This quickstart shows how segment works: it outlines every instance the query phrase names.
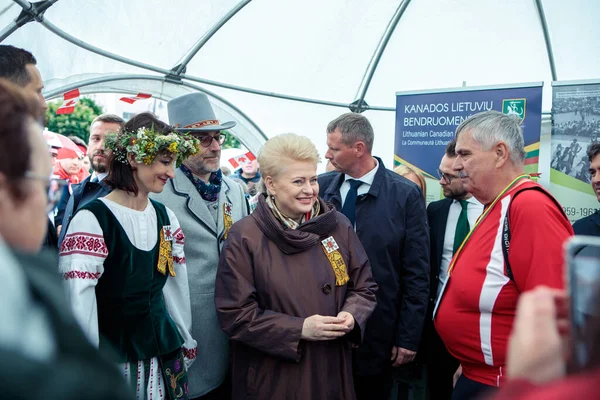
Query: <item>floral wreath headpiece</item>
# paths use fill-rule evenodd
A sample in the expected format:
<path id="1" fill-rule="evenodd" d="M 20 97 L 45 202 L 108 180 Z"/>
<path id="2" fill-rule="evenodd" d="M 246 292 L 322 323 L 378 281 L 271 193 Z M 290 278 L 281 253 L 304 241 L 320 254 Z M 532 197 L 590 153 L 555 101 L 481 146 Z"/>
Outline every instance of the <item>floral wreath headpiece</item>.
<path id="1" fill-rule="evenodd" d="M 176 166 L 180 166 L 183 161 L 190 156 L 200 152 L 200 141 L 188 134 L 176 133 L 174 132 L 167 135 L 155 132 L 154 127 L 150 128 L 139 128 L 136 132 L 124 131 L 117 133 L 106 134 L 105 139 L 105 148 L 113 153 L 116 159 L 123 163 L 127 163 L 127 153 L 133 153 L 137 162 L 147 165 L 151 164 L 159 153 L 165 151 L 173 154 L 176 158 Z"/>

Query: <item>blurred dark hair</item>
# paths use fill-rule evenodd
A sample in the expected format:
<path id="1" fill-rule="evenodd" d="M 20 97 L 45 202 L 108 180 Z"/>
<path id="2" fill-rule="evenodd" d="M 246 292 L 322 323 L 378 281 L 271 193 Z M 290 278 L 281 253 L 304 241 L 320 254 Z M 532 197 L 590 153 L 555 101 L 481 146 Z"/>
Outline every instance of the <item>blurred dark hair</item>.
<path id="1" fill-rule="evenodd" d="M 446 156 L 450 158 L 454 158 L 457 157 L 456 148 L 456 138 L 453 138 L 447 145 L 445 151 Z"/>
<path id="2" fill-rule="evenodd" d="M 27 123 L 36 122 L 42 111 L 38 101 L 34 96 L 30 95 L 17 86 L 4 79 L 0 79 L 0 173 L 6 177 L 10 190 L 16 199 L 22 199 L 25 195 L 22 189 L 21 180 L 30 167 L 30 158 L 31 150 L 30 139 L 27 133 Z"/>
<path id="3" fill-rule="evenodd" d="M 257 183 L 249 181 L 247 185 L 248 191 L 247 189 L 247 194 L 252 197 L 256 195 L 258 192 L 258 187 Z"/>
<path id="4" fill-rule="evenodd" d="M 98 116 L 94 118 L 94 119 L 90 125 L 90 129 L 96 122 L 113 123 L 120 124 L 122 128 L 125 123 L 125 120 L 119 116 L 114 114 L 105 113 Z"/>
<path id="5" fill-rule="evenodd" d="M 107 161 L 109 173 L 104 182 L 113 189 L 120 189 L 137 196 L 138 192 L 138 188 L 133 174 L 133 170 L 130 164 L 121 162 L 115 154 L 111 153 Z M 160 133 L 167 135 L 172 132 L 172 127 L 168 124 L 160 120 L 153 114 L 149 112 L 143 112 L 133 116 L 130 120 L 125 123 L 122 130 L 124 132 L 135 132 L 141 128 L 154 129 L 155 133 Z"/>
<path id="6" fill-rule="evenodd" d="M 600 143 L 594 143 L 592 144 L 591 144 L 587 151 L 587 155 L 589 159 L 590 164 L 598 154 L 600 154 Z"/>
<path id="7" fill-rule="evenodd" d="M 81 146 L 85 147 L 86 150 L 88 146 L 87 145 L 80 137 L 73 135 L 69 135 L 68 138 L 69 139 L 73 141 L 77 146 Z"/>
<path id="8" fill-rule="evenodd" d="M 0 78 L 6 78 L 14 84 L 20 87 L 23 87 L 30 83 L 31 77 L 25 65 L 31 64 L 36 65 L 37 63 L 36 59 L 29 51 L 9 45 L 0 45 Z"/>

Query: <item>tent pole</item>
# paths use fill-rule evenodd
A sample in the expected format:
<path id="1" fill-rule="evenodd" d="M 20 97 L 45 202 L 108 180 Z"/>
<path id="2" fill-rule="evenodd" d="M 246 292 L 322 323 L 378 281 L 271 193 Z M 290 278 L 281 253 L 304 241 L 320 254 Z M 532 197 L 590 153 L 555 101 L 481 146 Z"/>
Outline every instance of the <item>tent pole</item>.
<path id="1" fill-rule="evenodd" d="M 18 4 L 23 10 L 16 19 L 0 31 L 0 43 L 22 26 L 29 22 L 35 20 L 39 21 L 43 19 L 43 13 L 58 0 L 48 0 L 34 5 L 28 1 L 20 0 L 13 0 L 15 4 Z M 4 14 L 13 4 L 11 4 L 0 12 L 0 15 Z"/>
<path id="2" fill-rule="evenodd" d="M 106 51 L 74 37 L 61 29 L 57 27 L 47 20 L 39 22 L 50 31 L 67 41 L 79 47 L 108 58 L 141 68 L 166 75 L 170 75 L 171 71 L 148 64 L 143 63 Z"/>
<path id="3" fill-rule="evenodd" d="M 551 70 L 552 80 L 554 81 L 558 80 L 557 77 L 556 69 L 552 46 L 550 36 L 546 19 L 543 7 L 541 0 L 535 0 L 538 13 L 542 27 L 542 29 L 544 36 L 546 47 L 549 65 Z"/>
<path id="4" fill-rule="evenodd" d="M 380 60 L 391 37 L 394 32 L 397 25 L 403 15 L 411 0 L 403 0 L 390 21 L 383 35 L 366 71 L 358 91 L 360 94 L 354 103 L 355 103 L 359 110 L 361 109 L 367 92 L 374 74 L 378 66 Z M 369 109 L 373 109 L 370 106 Z"/>
<path id="5" fill-rule="evenodd" d="M 9 36 L 20 27 L 19 26 L 15 21 L 13 21 L 3 29 L 0 32 L 0 43 Z"/>
<path id="6" fill-rule="evenodd" d="M 105 57 L 134 66 L 169 76 L 173 76 L 173 71 L 168 70 L 133 60 L 104 50 L 94 46 L 84 41 L 80 40 L 65 32 L 51 23 L 47 19 L 39 22 L 49 30 L 65 40 L 75 45 Z M 348 108 L 350 104 L 323 100 L 313 99 L 265 91 L 233 85 L 199 78 L 192 76 L 181 74 L 180 78 L 208 85 L 259 95 L 289 100 L 336 107 Z M 370 107 L 370 109 L 377 110 L 392 111 L 396 108 L 390 107 Z"/>
<path id="7" fill-rule="evenodd" d="M 44 96 L 49 100 L 61 95 L 67 91 L 97 84 L 117 81 L 138 80 L 145 80 L 165 82 L 165 78 L 160 76 L 144 75 L 131 75 L 114 75 L 102 76 L 66 85 L 50 91 L 44 92 Z M 220 101 L 228 106 L 249 122 L 265 141 L 269 138 L 252 119 L 240 109 L 232 103 L 220 96 L 206 89 L 190 83 L 188 82 L 183 82 L 179 84 L 204 93 Z M 136 92 L 119 89 L 119 91 L 134 94 L 138 92 Z"/>
<path id="8" fill-rule="evenodd" d="M 239 4 L 231 10 L 204 35 L 189 53 L 181 63 L 176 68 L 173 74 L 179 76 L 183 72 L 187 65 L 191 60 L 197 53 L 214 35 L 218 30 L 251 1 L 252 0 L 245 0 Z"/>

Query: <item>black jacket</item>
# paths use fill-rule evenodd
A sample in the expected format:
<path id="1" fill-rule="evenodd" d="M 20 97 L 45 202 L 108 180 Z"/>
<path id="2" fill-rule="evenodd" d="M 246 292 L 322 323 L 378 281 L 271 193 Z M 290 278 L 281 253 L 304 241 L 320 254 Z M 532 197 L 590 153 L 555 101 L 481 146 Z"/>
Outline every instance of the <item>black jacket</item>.
<path id="1" fill-rule="evenodd" d="M 390 364 L 391 348 L 395 346 L 417 351 L 426 316 L 429 293 L 429 240 L 425 204 L 422 194 L 417 185 L 386 168 L 378 157 L 379 166 L 372 185 L 368 193 L 358 197 L 356 205 L 356 231 L 369 258 L 373 276 L 379 287 L 377 294 L 377 305 L 367 325 L 363 343 L 355 355 L 355 372 L 359 375 L 372 375 L 381 373 Z M 320 196 L 341 211 L 341 200 L 339 189 L 344 180 L 344 175 L 338 172 L 330 172 L 319 176 Z"/>
<path id="2" fill-rule="evenodd" d="M 56 252 L 58 247 L 58 239 L 55 227 L 52 222 L 50 218 L 48 218 L 47 225 L 47 232 L 43 245 L 44 248 L 51 250 Z"/>
<path id="3" fill-rule="evenodd" d="M 433 307 L 437 293 L 439 278 L 439 273 L 441 265 L 444 242 L 447 220 L 450 208 L 453 202 L 453 199 L 444 198 L 444 199 L 430 203 L 427 209 L 427 213 L 430 232 L 430 264 L 431 268 L 430 295 L 430 301 L 431 311 L 433 311 Z"/>
<path id="4" fill-rule="evenodd" d="M 231 177 L 236 178 L 241 180 L 245 183 L 248 184 L 249 182 L 258 183 L 262 177 L 260 173 L 260 171 L 257 171 L 256 175 L 253 177 L 249 179 L 242 176 L 243 171 L 241 167 L 235 171 Z"/>
<path id="5" fill-rule="evenodd" d="M 69 222 L 77 210 L 89 202 L 98 198 L 108 195 L 111 191 L 109 187 L 102 183 L 94 183 L 90 181 L 91 176 L 80 183 L 72 185 L 72 195 L 68 195 L 68 190 L 63 195 L 58 206 L 58 212 L 55 218 L 55 224 L 57 227 L 62 225 L 61 231 L 58 242 L 59 248 L 66 234 Z"/>
<path id="6" fill-rule="evenodd" d="M 575 235 L 600 236 L 600 211 L 596 211 L 595 213 L 587 217 L 581 219 L 577 221 L 573 224 L 573 228 Z"/>

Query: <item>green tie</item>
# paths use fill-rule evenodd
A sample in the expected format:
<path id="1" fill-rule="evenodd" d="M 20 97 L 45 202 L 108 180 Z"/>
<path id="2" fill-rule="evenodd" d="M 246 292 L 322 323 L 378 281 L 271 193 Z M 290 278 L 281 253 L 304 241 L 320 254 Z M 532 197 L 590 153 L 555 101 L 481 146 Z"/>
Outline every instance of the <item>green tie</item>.
<path id="1" fill-rule="evenodd" d="M 456 227 L 455 232 L 453 251 L 453 255 L 456 252 L 470 231 L 470 227 L 467 212 L 468 200 L 460 200 L 460 202 L 462 209 L 459 216 Z"/>

